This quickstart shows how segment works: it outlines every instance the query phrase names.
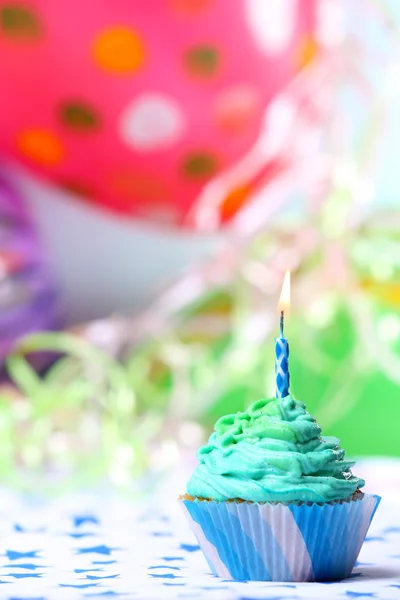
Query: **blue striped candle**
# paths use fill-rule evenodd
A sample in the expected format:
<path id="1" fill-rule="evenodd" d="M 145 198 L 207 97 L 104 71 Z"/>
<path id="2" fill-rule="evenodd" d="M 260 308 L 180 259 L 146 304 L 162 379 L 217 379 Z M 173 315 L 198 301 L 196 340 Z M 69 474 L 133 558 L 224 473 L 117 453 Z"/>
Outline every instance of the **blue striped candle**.
<path id="1" fill-rule="evenodd" d="M 276 385 L 276 397 L 279 398 L 286 397 L 289 393 L 290 382 L 289 365 L 289 345 L 288 341 L 284 336 L 284 312 L 282 309 L 280 320 L 280 337 L 275 338 L 275 363 Z"/>

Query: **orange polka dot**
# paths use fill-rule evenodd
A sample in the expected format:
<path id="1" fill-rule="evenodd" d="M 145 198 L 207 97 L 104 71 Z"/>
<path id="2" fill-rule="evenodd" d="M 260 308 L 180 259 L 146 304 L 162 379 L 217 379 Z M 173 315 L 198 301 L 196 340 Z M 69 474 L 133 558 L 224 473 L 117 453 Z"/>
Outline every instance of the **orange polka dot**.
<path id="1" fill-rule="evenodd" d="M 300 68 L 304 68 L 314 60 L 318 52 L 318 44 L 313 38 L 309 37 L 305 37 L 300 43 L 297 51 L 296 58 L 296 66 Z"/>
<path id="2" fill-rule="evenodd" d="M 122 172 L 112 173 L 109 179 L 110 190 L 118 197 L 125 212 L 129 211 L 137 216 L 161 223 L 167 223 L 169 224 L 177 222 L 179 216 L 177 210 L 171 202 L 171 192 L 168 186 L 165 182 L 151 174 L 137 173 L 126 171 Z"/>
<path id="3" fill-rule="evenodd" d="M 154 176 L 141 173 L 120 172 L 112 175 L 110 183 L 113 189 L 118 193 L 126 197 L 138 200 L 144 200 L 150 202 L 155 202 L 168 200 L 170 195 L 167 186 L 158 178 L 154 178 Z"/>
<path id="4" fill-rule="evenodd" d="M 251 195 L 254 191 L 250 185 L 243 185 L 231 191 L 224 199 L 221 205 L 220 209 L 220 213 L 222 222 L 230 220 L 246 203 Z"/>
<path id="5" fill-rule="evenodd" d="M 98 35 L 94 41 L 92 48 L 93 56 L 97 64 L 104 69 L 115 73 L 124 74 L 133 72 L 140 68 L 145 61 L 146 53 L 144 45 L 139 35 L 128 27 L 121 26 L 107 29 Z"/>
<path id="6" fill-rule="evenodd" d="M 49 131 L 40 129 L 31 129 L 19 132 L 17 139 L 17 146 L 19 151 L 26 157 L 38 163 L 45 165 L 54 165 L 58 163 L 62 160 L 64 153 L 62 145 L 56 135 Z"/>
<path id="7" fill-rule="evenodd" d="M 210 4 L 210 0 L 170 0 L 172 10 L 175 12 L 184 16 L 196 15 L 206 9 Z"/>

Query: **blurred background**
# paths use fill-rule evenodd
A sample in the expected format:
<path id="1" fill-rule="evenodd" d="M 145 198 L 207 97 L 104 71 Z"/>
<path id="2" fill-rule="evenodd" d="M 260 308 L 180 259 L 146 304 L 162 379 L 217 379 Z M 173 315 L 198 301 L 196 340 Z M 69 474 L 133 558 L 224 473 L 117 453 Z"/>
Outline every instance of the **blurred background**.
<path id="1" fill-rule="evenodd" d="M 351 456 L 400 456 L 400 229 L 398 156 L 400 149 L 400 6 L 396 0 L 205 0 L 97 1 L 52 3 L 41 0 L 0 1 L 0 349 L 2 362 L 0 475 L 5 482 L 30 488 L 42 477 L 49 488 L 88 485 L 103 481 L 142 492 L 183 460 L 194 461 L 195 451 L 220 415 L 241 410 L 257 398 L 274 394 L 274 338 L 278 330 L 277 303 L 285 269 L 292 271 L 292 308 L 286 329 L 291 345 L 291 390 L 320 422 L 324 433 L 337 435 Z"/>

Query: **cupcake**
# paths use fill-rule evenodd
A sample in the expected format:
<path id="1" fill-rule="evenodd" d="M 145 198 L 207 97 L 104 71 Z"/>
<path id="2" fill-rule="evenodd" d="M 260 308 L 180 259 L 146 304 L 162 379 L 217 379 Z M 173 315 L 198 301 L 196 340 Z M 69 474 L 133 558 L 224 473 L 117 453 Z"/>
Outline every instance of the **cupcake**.
<path id="1" fill-rule="evenodd" d="M 225 579 L 279 581 L 331 581 L 343 579 L 350 575 L 371 522 L 380 500 L 378 496 L 365 494 L 360 491 L 366 482 L 352 474 L 353 462 L 344 459 L 345 451 L 340 447 L 338 438 L 321 436 L 321 429 L 302 403 L 289 396 L 282 398 L 263 399 L 252 404 L 246 411 L 222 417 L 217 422 L 207 444 L 198 450 L 197 457 L 199 463 L 187 485 L 187 493 L 179 499 L 186 516 L 213 573 Z"/>

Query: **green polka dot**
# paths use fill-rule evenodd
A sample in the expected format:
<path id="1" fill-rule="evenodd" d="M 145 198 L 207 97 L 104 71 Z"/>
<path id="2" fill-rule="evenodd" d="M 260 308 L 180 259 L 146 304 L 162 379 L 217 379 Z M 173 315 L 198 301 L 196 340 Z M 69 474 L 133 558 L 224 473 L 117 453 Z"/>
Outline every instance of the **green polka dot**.
<path id="1" fill-rule="evenodd" d="M 9 2 L 0 7 L 0 27 L 7 36 L 15 38 L 35 38 L 40 36 L 42 31 L 42 26 L 36 14 L 30 9 L 18 3 Z"/>
<path id="2" fill-rule="evenodd" d="M 201 178 L 209 176 L 215 173 L 218 167 L 217 159 L 211 154 L 204 152 L 197 152 L 189 155 L 184 159 L 183 166 L 184 173 L 188 176 L 192 178 Z"/>
<path id="3" fill-rule="evenodd" d="M 191 48 L 187 51 L 184 58 L 185 65 L 188 71 L 193 75 L 208 78 L 216 74 L 220 66 L 220 57 L 218 49 L 212 46 L 204 45 Z"/>
<path id="4" fill-rule="evenodd" d="M 84 103 L 75 101 L 71 101 L 62 103 L 59 109 L 59 114 L 62 122 L 70 128 L 83 131 L 96 129 L 99 127 L 100 119 L 98 115 L 94 109 Z"/>

